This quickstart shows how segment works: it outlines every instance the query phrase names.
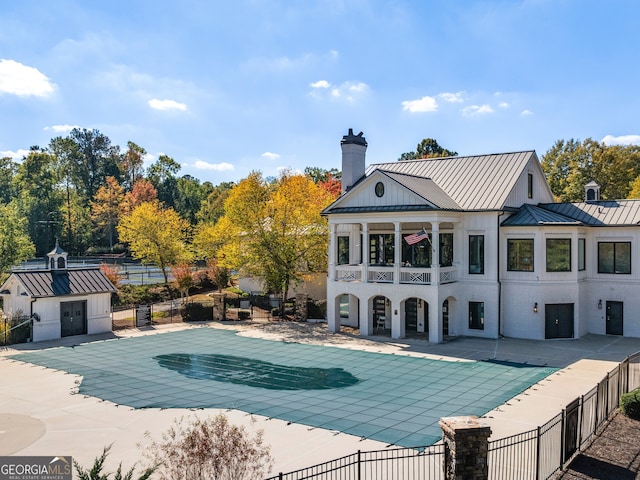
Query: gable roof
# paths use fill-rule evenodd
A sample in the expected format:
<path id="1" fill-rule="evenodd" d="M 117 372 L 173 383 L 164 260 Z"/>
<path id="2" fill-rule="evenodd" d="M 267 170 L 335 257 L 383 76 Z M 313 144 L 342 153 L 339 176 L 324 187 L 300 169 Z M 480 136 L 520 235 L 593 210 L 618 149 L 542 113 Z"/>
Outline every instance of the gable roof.
<path id="1" fill-rule="evenodd" d="M 75 295 L 114 292 L 117 290 L 103 272 L 96 268 L 91 268 L 87 269 L 71 269 L 63 271 L 40 270 L 20 271 L 13 272 L 5 284 L 13 277 L 21 284 L 28 295 L 32 297 L 48 297 L 68 295 Z"/>
<path id="2" fill-rule="evenodd" d="M 394 172 L 380 169 L 382 173 L 391 178 L 406 188 L 412 191 L 436 207 L 441 209 L 460 210 L 460 206 L 448 195 L 430 178 L 425 178 L 407 174 Z"/>
<path id="3" fill-rule="evenodd" d="M 532 159 L 538 160 L 534 150 L 520 152 L 459 157 L 430 158 L 426 159 L 399 161 L 388 163 L 370 165 L 365 172 L 367 176 L 376 170 L 381 170 L 388 174 L 394 173 L 403 175 L 429 179 L 462 210 L 499 210 L 503 208 L 507 199 L 527 164 Z"/>

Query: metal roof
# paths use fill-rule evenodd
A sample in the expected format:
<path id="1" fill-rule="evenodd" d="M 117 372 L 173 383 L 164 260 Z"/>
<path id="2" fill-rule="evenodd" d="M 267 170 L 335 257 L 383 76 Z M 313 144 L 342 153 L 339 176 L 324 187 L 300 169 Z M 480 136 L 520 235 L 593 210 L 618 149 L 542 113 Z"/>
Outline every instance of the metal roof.
<path id="1" fill-rule="evenodd" d="M 460 208 L 464 210 L 498 210 L 502 208 L 526 165 L 533 157 L 537 162 L 537 157 L 534 151 L 519 152 L 461 157 L 449 157 L 399 161 L 387 163 L 370 165 L 365 172 L 367 176 L 377 169 L 389 174 L 390 172 L 430 179 Z"/>
<path id="2" fill-rule="evenodd" d="M 506 219 L 501 225 L 504 226 L 521 226 L 544 225 L 581 225 L 582 223 L 576 220 L 540 207 L 528 204 L 524 204 L 517 213 Z"/>
<path id="3" fill-rule="evenodd" d="M 605 201 L 584 202 L 576 203 L 560 203 L 540 204 L 539 207 L 564 216 L 572 218 L 584 224 L 592 226 L 633 226 L 640 225 L 640 200 L 607 200 Z"/>
<path id="4" fill-rule="evenodd" d="M 435 183 L 429 178 L 420 177 L 413 175 L 388 171 L 380 169 L 380 171 L 397 182 L 426 200 L 438 208 L 452 210 L 461 210 L 460 206 Z"/>
<path id="5" fill-rule="evenodd" d="M 68 295 L 76 295 L 98 293 L 115 292 L 116 289 L 103 272 L 96 268 L 89 269 L 72 269 L 61 271 L 41 270 L 13 272 L 11 275 L 15 277 L 22 285 L 30 297 L 48 297 Z"/>

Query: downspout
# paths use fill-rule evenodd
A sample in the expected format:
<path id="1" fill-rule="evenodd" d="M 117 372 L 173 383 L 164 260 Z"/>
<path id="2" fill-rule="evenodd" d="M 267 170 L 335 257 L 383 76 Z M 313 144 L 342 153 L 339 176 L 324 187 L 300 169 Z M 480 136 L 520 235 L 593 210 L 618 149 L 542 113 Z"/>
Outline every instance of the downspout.
<path id="1" fill-rule="evenodd" d="M 501 323 L 502 315 L 501 301 L 502 297 L 502 287 L 500 275 L 500 257 L 501 253 L 500 244 L 500 217 L 504 216 L 504 211 L 501 211 L 497 217 L 497 272 L 498 294 L 498 338 L 502 337 L 502 321 Z"/>

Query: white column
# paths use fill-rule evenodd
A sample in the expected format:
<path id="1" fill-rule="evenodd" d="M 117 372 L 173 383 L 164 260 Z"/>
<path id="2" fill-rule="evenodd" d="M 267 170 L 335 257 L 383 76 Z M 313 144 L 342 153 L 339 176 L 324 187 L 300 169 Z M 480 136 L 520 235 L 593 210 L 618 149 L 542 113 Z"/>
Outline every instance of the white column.
<path id="1" fill-rule="evenodd" d="M 432 272 L 431 285 L 440 285 L 440 270 L 439 259 L 440 255 L 439 250 L 440 250 L 439 243 L 439 222 L 431 222 L 432 228 L 431 227 L 432 236 L 431 240 L 432 246 Z"/>
<path id="2" fill-rule="evenodd" d="M 402 253 L 401 222 L 394 222 L 394 273 L 393 284 L 400 284 L 400 272 Z"/>
<path id="3" fill-rule="evenodd" d="M 361 252 L 362 248 L 360 234 L 360 224 L 353 224 L 350 226 L 349 235 L 350 238 L 349 243 L 349 263 L 356 265 L 362 263 L 362 254 Z"/>
<path id="4" fill-rule="evenodd" d="M 361 281 L 364 283 L 368 283 L 368 272 L 369 252 L 368 254 L 369 243 L 368 224 L 363 222 L 362 227 L 362 277 Z"/>
<path id="5" fill-rule="evenodd" d="M 329 227 L 330 231 L 329 246 L 328 257 L 329 277 L 329 281 L 336 281 L 336 254 L 337 256 L 336 247 L 337 242 L 336 233 L 336 225 L 330 222 Z"/>
<path id="6" fill-rule="evenodd" d="M 372 322 L 369 318 L 369 301 L 365 299 L 361 299 L 359 306 L 359 322 L 360 336 L 368 336 L 372 334 L 371 328 Z"/>

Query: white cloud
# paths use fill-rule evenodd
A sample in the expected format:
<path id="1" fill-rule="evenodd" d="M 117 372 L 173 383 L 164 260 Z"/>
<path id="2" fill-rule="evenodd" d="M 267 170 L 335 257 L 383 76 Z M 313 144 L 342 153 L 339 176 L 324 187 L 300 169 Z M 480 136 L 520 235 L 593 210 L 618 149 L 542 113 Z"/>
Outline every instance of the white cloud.
<path id="1" fill-rule="evenodd" d="M 420 99 L 416 100 L 403 101 L 402 104 L 403 109 L 413 113 L 432 112 L 436 111 L 438 109 L 438 105 L 436 99 L 429 96 L 425 96 Z"/>
<path id="2" fill-rule="evenodd" d="M 200 160 L 198 160 L 194 163 L 194 167 L 199 170 L 227 171 L 234 171 L 234 165 L 225 162 L 214 164 Z"/>
<path id="3" fill-rule="evenodd" d="M 499 107 L 505 109 L 510 107 L 508 106 L 510 106 L 508 102 L 500 102 L 498 105 Z"/>
<path id="4" fill-rule="evenodd" d="M 32 96 L 45 97 L 53 93 L 55 84 L 51 83 L 49 79 L 36 68 L 27 66 L 13 60 L 2 59 L 0 62 L 0 94 L 5 93 L 20 96 Z"/>
<path id="5" fill-rule="evenodd" d="M 602 139 L 602 143 L 609 145 L 640 145 L 640 135 L 625 135 L 617 136 L 607 135 Z"/>
<path id="6" fill-rule="evenodd" d="M 472 116 L 493 113 L 494 111 L 489 104 L 485 104 L 480 106 L 478 105 L 473 105 L 463 108 L 462 111 L 463 115 L 468 116 Z"/>
<path id="7" fill-rule="evenodd" d="M 319 81 L 312 83 L 309 85 L 313 88 L 321 88 L 325 89 L 330 87 L 331 84 L 328 81 L 324 80 L 319 80 Z"/>
<path id="8" fill-rule="evenodd" d="M 165 100 L 153 99 L 148 101 L 149 106 L 154 109 L 159 110 L 165 111 L 170 110 L 175 110 L 186 111 L 187 109 L 187 104 L 177 102 L 173 100 Z"/>
<path id="9" fill-rule="evenodd" d="M 0 151 L 0 157 L 2 158 L 7 157 L 11 158 L 15 160 L 19 160 L 28 155 L 29 151 L 29 150 L 20 149 L 16 151 Z"/>
<path id="10" fill-rule="evenodd" d="M 322 80 L 309 85 L 315 89 L 310 92 L 311 96 L 318 98 L 325 98 L 325 96 L 333 100 L 340 101 L 344 101 L 349 103 L 353 103 L 366 94 L 369 90 L 369 86 L 363 82 L 345 82 L 338 86 L 334 86 L 329 81 Z"/>
<path id="11" fill-rule="evenodd" d="M 267 159 L 274 160 L 280 158 L 280 155 L 276 153 L 269 152 L 265 152 L 260 156 L 264 157 L 269 158 Z"/>
<path id="12" fill-rule="evenodd" d="M 525 109 L 519 114 L 522 116 L 528 116 L 533 115 L 533 112 L 531 110 Z"/>
<path id="13" fill-rule="evenodd" d="M 81 127 L 77 125 L 70 125 L 66 124 L 64 125 L 56 125 L 44 127 L 45 132 L 46 131 L 50 130 L 56 133 L 63 133 L 61 134 L 67 133 L 76 128 L 80 129 Z"/>
<path id="14" fill-rule="evenodd" d="M 446 92 L 438 94 L 438 97 L 442 98 L 445 102 L 452 103 L 460 103 L 464 100 L 463 96 L 465 92 L 457 92 L 455 93 Z"/>

